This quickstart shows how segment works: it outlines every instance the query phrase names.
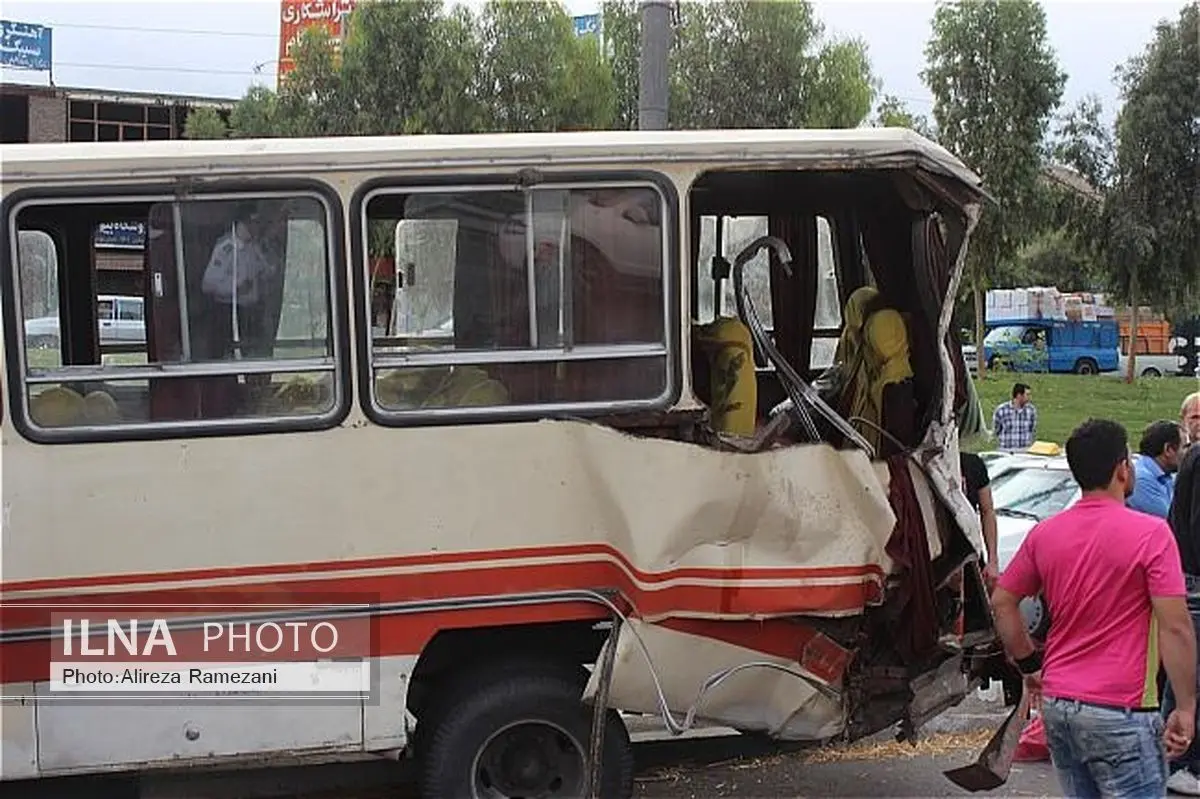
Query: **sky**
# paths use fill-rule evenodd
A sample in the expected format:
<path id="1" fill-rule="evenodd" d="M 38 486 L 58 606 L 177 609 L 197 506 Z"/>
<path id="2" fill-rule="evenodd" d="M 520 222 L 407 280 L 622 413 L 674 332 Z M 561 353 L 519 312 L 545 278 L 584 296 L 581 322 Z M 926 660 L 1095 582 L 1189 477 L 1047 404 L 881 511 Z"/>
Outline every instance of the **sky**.
<path id="1" fill-rule="evenodd" d="M 235 98 L 256 82 L 274 87 L 280 20 L 280 3 L 267 0 L 140 0 L 2 0 L 0 15 L 5 20 L 48 25 L 53 28 L 53 82 L 60 86 Z M 1120 100 L 1113 78 L 1114 68 L 1145 48 L 1158 21 L 1177 17 L 1186 0 L 1045 0 L 1050 41 L 1068 78 L 1064 94 L 1065 107 L 1088 94 L 1099 95 L 1109 116 Z M 930 114 L 933 100 L 920 78 L 934 4 L 920 0 L 814 0 L 817 13 L 831 36 L 861 38 L 866 42 L 875 73 L 883 80 L 882 92 L 899 96 L 917 113 Z M 0 78 L 6 82 L 48 84 L 51 76 L 44 73 L 2 68 Z M 570 14 L 584 14 L 596 11 L 600 0 L 565 0 Z M 480 8 L 484 0 L 466 0 L 465 5 Z"/>

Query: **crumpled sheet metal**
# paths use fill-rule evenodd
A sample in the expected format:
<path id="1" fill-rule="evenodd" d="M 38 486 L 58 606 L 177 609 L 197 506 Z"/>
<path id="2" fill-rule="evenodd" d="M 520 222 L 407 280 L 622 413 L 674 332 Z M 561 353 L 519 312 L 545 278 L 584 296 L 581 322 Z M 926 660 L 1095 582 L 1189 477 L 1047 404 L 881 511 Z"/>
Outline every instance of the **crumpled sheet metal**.
<path id="1" fill-rule="evenodd" d="M 701 697 L 703 686 L 714 674 L 749 662 L 769 662 L 797 670 L 796 660 L 749 649 L 735 644 L 634 619 L 621 626 L 610 686 L 609 705 L 626 711 L 660 715 L 660 706 L 654 680 L 634 633 L 643 640 L 656 669 L 669 710 L 679 724 L 699 698 L 694 726 L 722 725 L 746 732 L 761 732 L 779 740 L 823 740 L 840 734 L 845 725 L 843 703 L 838 697 L 829 697 L 807 680 L 772 668 L 747 668 L 732 674 Z M 589 702 L 598 688 L 599 669 L 593 672 L 583 697 Z"/>
<path id="2" fill-rule="evenodd" d="M 807 614 L 836 616 L 853 615 L 881 597 L 883 583 L 893 564 L 884 550 L 896 522 L 888 501 L 886 475 L 859 450 L 840 451 L 823 444 L 797 446 L 753 454 L 720 452 L 668 440 L 637 438 L 595 425 L 554 422 L 571 454 L 561 465 L 561 478 L 576 487 L 570 498 L 573 519 L 592 528 L 579 536 L 606 542 L 625 555 L 637 571 L 651 575 L 669 573 L 668 583 L 684 582 L 725 588 L 718 606 L 681 602 L 640 615 L 647 620 L 676 617 L 738 619 Z"/>

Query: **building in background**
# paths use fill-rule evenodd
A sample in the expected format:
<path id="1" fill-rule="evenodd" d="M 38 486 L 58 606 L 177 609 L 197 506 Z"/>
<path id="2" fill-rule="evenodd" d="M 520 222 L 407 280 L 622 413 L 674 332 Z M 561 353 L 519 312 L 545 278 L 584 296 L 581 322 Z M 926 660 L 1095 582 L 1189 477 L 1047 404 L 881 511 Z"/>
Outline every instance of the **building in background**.
<path id="1" fill-rule="evenodd" d="M 232 99 L 171 96 L 157 94 L 57 87 L 53 79 L 53 30 L 49 26 L 22 21 L 0 20 L 0 67 L 7 71 L 47 74 L 48 85 L 23 80 L 0 82 L 0 143 L 96 142 L 182 139 L 186 118 L 192 109 L 203 106 L 215 107 L 226 116 L 236 102 Z"/>
<path id="2" fill-rule="evenodd" d="M 95 142 L 182 139 L 186 119 L 191 110 L 204 106 L 217 108 L 224 117 L 237 104 L 235 99 L 169 95 L 11 83 L 0 84 L 0 143 Z"/>

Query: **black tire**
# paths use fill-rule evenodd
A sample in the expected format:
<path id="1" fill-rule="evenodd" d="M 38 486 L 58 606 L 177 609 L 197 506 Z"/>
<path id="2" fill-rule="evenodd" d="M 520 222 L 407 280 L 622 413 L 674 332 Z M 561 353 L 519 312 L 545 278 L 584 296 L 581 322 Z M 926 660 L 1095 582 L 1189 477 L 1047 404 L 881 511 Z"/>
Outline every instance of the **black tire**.
<path id="1" fill-rule="evenodd" d="M 1141 371 L 1141 377 L 1157 378 L 1162 376 L 1161 372 L 1158 368 L 1154 367 L 1148 367 Z"/>
<path id="2" fill-rule="evenodd" d="M 588 745 L 591 735 L 592 709 L 581 701 L 582 683 L 567 671 L 553 666 L 516 673 L 506 669 L 455 694 L 455 699 L 432 719 L 434 726 L 421 747 L 420 788 L 422 799 L 489 799 L 503 797 L 577 797 L 583 794 L 587 771 Z M 632 745 L 624 724 L 616 711 L 607 711 L 600 793 L 606 799 L 627 799 L 632 796 L 634 768 Z M 503 744 L 506 735 L 510 747 L 523 743 L 525 750 L 514 755 L 510 749 L 502 758 L 494 748 Z"/>
<path id="3" fill-rule="evenodd" d="M 1076 362 L 1074 370 L 1076 374 L 1083 375 L 1090 375 L 1097 374 L 1099 370 L 1097 364 L 1091 358 L 1083 358 Z"/>

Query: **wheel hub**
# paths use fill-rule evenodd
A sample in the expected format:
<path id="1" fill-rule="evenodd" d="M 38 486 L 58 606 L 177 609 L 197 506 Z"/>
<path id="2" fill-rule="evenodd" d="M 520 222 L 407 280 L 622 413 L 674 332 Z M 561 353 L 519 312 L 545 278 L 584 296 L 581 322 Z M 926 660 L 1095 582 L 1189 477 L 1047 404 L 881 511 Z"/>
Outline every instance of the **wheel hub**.
<path id="1" fill-rule="evenodd" d="M 498 732 L 482 747 L 476 760 L 473 782 L 477 799 L 551 799 L 555 797 L 579 796 L 583 788 L 586 758 L 578 742 L 564 731 L 549 722 L 529 721 L 518 723 Z"/>

